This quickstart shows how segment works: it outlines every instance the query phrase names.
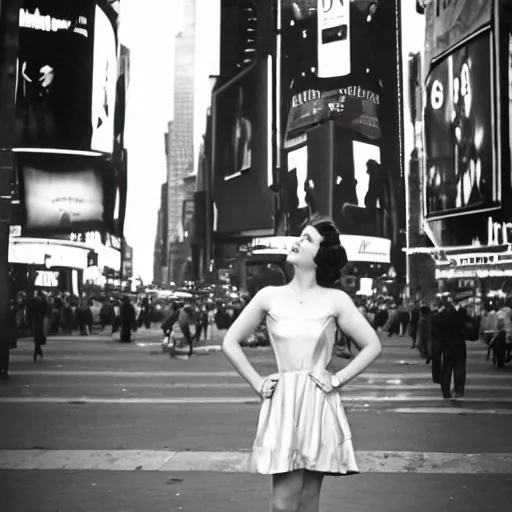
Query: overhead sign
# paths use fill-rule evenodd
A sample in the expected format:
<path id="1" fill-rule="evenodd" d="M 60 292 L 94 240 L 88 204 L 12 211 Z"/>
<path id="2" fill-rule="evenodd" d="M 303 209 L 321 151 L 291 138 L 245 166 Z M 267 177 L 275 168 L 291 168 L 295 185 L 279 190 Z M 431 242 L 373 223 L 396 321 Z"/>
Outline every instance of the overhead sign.
<path id="1" fill-rule="evenodd" d="M 14 238 L 9 242 L 9 262 L 34 265 L 45 265 L 48 256 L 50 255 L 51 267 L 62 267 L 79 269 L 83 269 L 87 268 L 87 256 L 90 249 L 82 247 L 75 247 L 68 245 L 61 245 L 50 240 L 43 239 L 34 241 L 34 239 Z"/>
<path id="2" fill-rule="evenodd" d="M 354 235 L 340 235 L 340 242 L 347 254 L 348 261 L 353 262 L 361 262 L 382 263 L 386 264 L 390 263 L 391 253 L 391 240 L 375 237 L 370 237 Z M 283 250 L 290 251 L 293 245 L 299 237 L 285 236 L 283 237 L 274 237 L 254 238 L 251 244 L 253 246 L 264 246 L 270 249 Z"/>
<path id="3" fill-rule="evenodd" d="M 431 61 L 456 45 L 480 29 L 491 23 L 493 2 L 489 0 L 436 0 L 428 3 L 425 13 L 426 20 L 425 45 L 425 62 L 427 74 L 430 67 Z"/>

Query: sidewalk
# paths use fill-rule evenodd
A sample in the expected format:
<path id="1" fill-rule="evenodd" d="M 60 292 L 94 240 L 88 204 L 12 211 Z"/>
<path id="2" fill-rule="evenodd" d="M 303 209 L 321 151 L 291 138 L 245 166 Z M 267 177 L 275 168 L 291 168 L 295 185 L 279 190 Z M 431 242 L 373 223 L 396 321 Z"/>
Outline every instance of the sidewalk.
<path id="1" fill-rule="evenodd" d="M 11 471 L 1 473 L 2 510 L 6 512 L 175 512 L 260 512 L 269 510 L 270 478 L 258 475 L 196 472 L 163 473 L 136 471 L 131 472 L 77 471 Z M 325 479 L 321 496 L 320 512 L 400 512 L 404 511 L 425 512 L 482 512 L 491 510 L 510 511 L 512 477 L 508 475 L 484 475 L 362 474 L 355 476 Z"/>

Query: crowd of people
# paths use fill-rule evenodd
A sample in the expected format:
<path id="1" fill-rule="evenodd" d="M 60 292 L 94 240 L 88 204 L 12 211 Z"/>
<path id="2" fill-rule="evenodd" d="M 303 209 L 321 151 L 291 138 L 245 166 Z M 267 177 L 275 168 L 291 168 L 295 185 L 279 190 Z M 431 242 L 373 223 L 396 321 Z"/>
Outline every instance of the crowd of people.
<path id="1" fill-rule="evenodd" d="M 446 398 L 460 398 L 464 396 L 466 383 L 467 350 L 466 342 L 482 340 L 487 346 L 486 360 L 492 359 L 498 368 L 512 361 L 512 299 L 492 300 L 484 300 L 479 308 L 474 301 L 466 299 L 458 299 L 448 294 L 443 294 L 430 304 L 421 301 L 396 303 L 390 298 L 355 299 L 359 309 L 375 329 L 385 332 L 388 336 L 399 335 L 408 335 L 412 338 L 411 349 L 417 349 L 426 364 L 430 364 L 433 382 L 440 385 L 442 396 Z M 341 345 L 347 346 L 350 353 L 350 342 L 341 334 Z"/>

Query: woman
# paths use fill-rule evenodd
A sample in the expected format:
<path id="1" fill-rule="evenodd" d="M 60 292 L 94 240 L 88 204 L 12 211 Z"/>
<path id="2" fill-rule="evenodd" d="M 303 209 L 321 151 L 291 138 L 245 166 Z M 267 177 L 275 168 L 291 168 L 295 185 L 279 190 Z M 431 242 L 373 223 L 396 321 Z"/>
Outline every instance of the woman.
<path id="1" fill-rule="evenodd" d="M 338 475 L 354 474 L 359 472 L 353 449 L 350 430 L 343 407 L 340 392 L 341 388 L 366 369 L 380 354 L 381 346 L 378 336 L 345 293 L 331 287 L 340 277 L 341 269 L 347 261 L 345 250 L 341 247 L 337 230 L 328 217 L 315 217 L 304 229 L 287 257 L 295 271 L 292 281 L 287 285 L 266 287 L 257 293 L 228 331 L 222 345 L 224 353 L 239 373 L 262 398 L 262 402 L 256 438 L 250 460 L 250 471 L 272 475 L 272 510 L 318 512 L 321 484 L 325 474 Z M 279 373 L 266 377 L 260 375 L 250 363 L 240 347 L 240 342 L 250 336 L 265 315 L 272 347 L 276 357 Z M 360 349 L 358 355 L 334 376 L 326 371 L 333 349 L 337 327 L 343 330 Z"/>

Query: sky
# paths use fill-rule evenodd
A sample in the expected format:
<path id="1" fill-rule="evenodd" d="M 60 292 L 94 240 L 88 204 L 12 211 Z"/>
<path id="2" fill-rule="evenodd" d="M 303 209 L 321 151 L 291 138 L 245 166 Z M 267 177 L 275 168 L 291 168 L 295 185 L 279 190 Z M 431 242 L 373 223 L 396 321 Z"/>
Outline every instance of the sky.
<path id="1" fill-rule="evenodd" d="M 128 152 L 128 191 L 125 233 L 128 244 L 134 248 L 134 273 L 140 275 L 145 283 L 151 283 L 153 276 L 153 255 L 159 205 L 161 184 L 166 181 L 166 164 L 164 138 L 168 123 L 172 118 L 174 39 L 179 22 L 179 10 L 180 0 L 121 0 L 119 37 L 122 43 L 131 50 L 131 73 L 126 120 L 125 135 Z"/>
<path id="2" fill-rule="evenodd" d="M 126 144 L 128 151 L 128 197 L 125 230 L 127 241 L 134 249 L 134 273 L 140 275 L 145 283 L 151 282 L 153 277 L 153 255 L 161 188 L 166 179 L 166 166 L 164 138 L 168 123 L 173 118 L 173 82 L 174 38 L 180 25 L 181 15 L 181 0 L 121 0 L 120 39 L 131 51 L 131 79 L 126 117 Z M 419 51 L 423 47 L 424 27 L 423 17 L 416 14 L 414 0 L 402 0 L 404 77 L 407 77 L 407 57 L 410 51 Z M 412 149 L 412 126 L 407 125 L 408 115 L 405 111 L 405 155 Z M 408 104 L 408 94 L 404 89 L 404 104 Z M 206 34 L 203 23 L 201 33 Z"/>

